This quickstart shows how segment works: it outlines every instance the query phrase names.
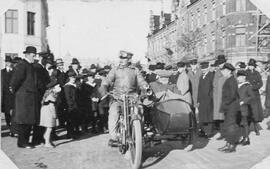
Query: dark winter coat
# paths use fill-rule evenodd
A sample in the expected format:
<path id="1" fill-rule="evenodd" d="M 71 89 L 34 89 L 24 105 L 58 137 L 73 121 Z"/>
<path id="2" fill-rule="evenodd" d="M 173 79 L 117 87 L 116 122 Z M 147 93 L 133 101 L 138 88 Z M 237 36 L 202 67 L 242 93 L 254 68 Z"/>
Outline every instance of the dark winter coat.
<path id="1" fill-rule="evenodd" d="M 18 124 L 35 124 L 37 121 L 38 103 L 38 95 L 36 75 L 34 69 L 34 67 L 30 63 L 25 60 L 21 60 L 16 67 L 10 83 L 11 90 L 15 93 L 15 112 L 14 121 Z"/>
<path id="2" fill-rule="evenodd" d="M 239 139 L 240 135 L 239 134 L 239 127 L 237 124 L 237 118 L 240 112 L 240 100 L 238 92 L 238 85 L 236 80 L 234 76 L 233 75 L 227 79 L 224 84 L 222 90 L 222 103 L 221 105 L 220 112 L 223 112 L 225 117 L 224 120 L 224 128 L 225 132 L 224 133 L 225 139 L 228 143 L 232 144 L 236 144 L 236 143 Z"/>
<path id="3" fill-rule="evenodd" d="M 14 71 L 11 71 L 7 72 L 6 68 L 1 70 L 1 100 L 2 108 L 2 112 L 7 112 L 12 109 L 14 108 L 14 94 L 10 92 L 9 87 L 10 82 L 13 72 Z"/>
<path id="4" fill-rule="evenodd" d="M 250 103 L 251 101 L 254 97 L 254 93 L 253 93 L 251 85 L 247 82 L 245 83 L 244 83 L 240 85 L 239 86 L 238 91 L 240 99 L 240 102 L 242 102 L 243 100 L 244 104 L 242 105 L 240 105 L 241 115 L 243 116 L 247 116 L 249 115 L 250 107 Z"/>
<path id="5" fill-rule="evenodd" d="M 67 105 L 68 112 L 77 112 L 78 110 L 78 105 L 77 103 L 78 99 L 76 86 L 72 84 L 67 83 L 64 87 L 65 97 L 65 98 Z"/>
<path id="6" fill-rule="evenodd" d="M 214 73 L 210 72 L 209 72 L 204 76 L 203 74 L 200 78 L 198 90 L 198 100 L 199 108 L 198 106 L 199 112 L 199 122 L 202 123 L 206 123 L 213 122 L 213 83 Z"/>
<path id="7" fill-rule="evenodd" d="M 192 92 L 192 97 L 194 106 L 197 107 L 198 107 L 198 89 L 200 78 L 202 74 L 201 68 L 200 70 L 199 67 L 196 71 L 196 72 L 195 74 L 192 70 L 188 71 L 188 75 L 191 83 L 192 90 L 191 94 Z"/>
<path id="8" fill-rule="evenodd" d="M 263 85 L 262 79 L 260 73 L 256 71 L 247 70 L 247 81 L 251 84 L 253 92 L 254 92 L 254 97 L 251 101 L 251 109 L 253 118 L 255 121 L 256 122 L 261 122 L 263 119 L 263 112 L 259 90 Z"/>

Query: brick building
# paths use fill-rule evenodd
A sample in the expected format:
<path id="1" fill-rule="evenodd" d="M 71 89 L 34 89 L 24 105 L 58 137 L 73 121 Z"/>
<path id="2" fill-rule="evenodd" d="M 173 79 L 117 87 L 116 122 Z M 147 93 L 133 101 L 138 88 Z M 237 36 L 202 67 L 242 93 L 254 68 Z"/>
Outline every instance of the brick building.
<path id="1" fill-rule="evenodd" d="M 265 60 L 270 51 L 270 40 L 266 38 L 261 38 L 257 36 L 253 36 L 264 26 L 263 34 L 270 34 L 269 25 L 267 26 L 269 18 L 259 12 L 256 7 L 248 0 L 173 0 L 172 7 L 172 16 L 174 16 L 176 24 L 176 34 L 174 39 L 177 41 L 181 40 L 182 34 L 187 34 L 199 30 L 203 36 L 200 40 L 200 43 L 196 47 L 196 56 L 200 58 L 207 57 L 214 57 L 220 54 L 224 54 L 228 56 L 229 61 L 234 63 L 240 61 L 246 61 L 250 58 L 255 58 L 259 60 Z M 187 52 L 181 47 L 176 46 L 176 58 L 180 59 L 191 54 Z M 150 36 L 151 40 L 155 36 Z"/>

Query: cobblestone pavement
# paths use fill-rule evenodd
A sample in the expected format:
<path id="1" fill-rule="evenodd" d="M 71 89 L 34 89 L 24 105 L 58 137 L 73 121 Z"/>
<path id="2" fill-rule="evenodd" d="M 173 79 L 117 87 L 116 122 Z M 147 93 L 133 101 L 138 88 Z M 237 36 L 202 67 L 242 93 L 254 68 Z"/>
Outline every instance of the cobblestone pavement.
<path id="1" fill-rule="evenodd" d="M 210 140 L 204 139 L 198 139 L 196 142 L 194 151 L 185 151 L 181 141 L 170 141 L 159 144 L 153 147 L 144 147 L 143 162 L 142 168 L 155 169 L 248 169 L 265 158 L 270 155 L 270 131 L 265 129 L 261 131 L 261 136 L 256 136 L 253 131 L 251 134 L 251 146 L 237 146 L 237 152 L 229 154 L 225 154 L 217 151 L 217 148 L 221 147 L 225 144 L 224 141 L 217 141 L 216 139 L 217 135 Z M 38 169 L 42 168 L 47 169 L 129 169 L 129 162 L 119 153 L 117 148 L 111 148 L 107 146 L 107 143 L 109 136 L 105 134 L 94 136 L 90 134 L 82 136 L 79 140 L 74 141 L 68 140 L 60 140 L 55 142 L 58 147 L 51 149 L 40 147 L 33 149 L 21 149 L 16 147 L 16 138 L 7 137 L 4 130 L 2 133 L 2 149 L 20 169 Z M 57 134 L 64 134 L 64 131 Z"/>

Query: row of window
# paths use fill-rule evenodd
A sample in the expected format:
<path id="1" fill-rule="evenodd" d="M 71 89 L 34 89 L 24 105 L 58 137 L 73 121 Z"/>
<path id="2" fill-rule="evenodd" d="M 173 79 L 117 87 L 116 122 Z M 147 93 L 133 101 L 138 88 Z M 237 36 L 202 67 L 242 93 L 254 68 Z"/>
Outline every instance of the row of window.
<path id="1" fill-rule="evenodd" d="M 5 33 L 18 33 L 19 21 L 18 23 L 19 18 L 18 15 L 18 10 L 13 10 L 9 9 L 5 14 Z M 35 13 L 31 12 L 27 12 L 27 35 L 34 35 L 35 33 Z"/>
<path id="2" fill-rule="evenodd" d="M 190 20 L 190 29 L 193 30 L 194 30 L 195 26 L 195 23 L 197 23 L 197 27 L 199 27 L 199 28 L 203 25 L 207 25 L 209 21 L 210 18 L 212 20 L 210 21 L 215 21 L 217 17 L 217 8 L 221 6 L 218 5 L 218 7 L 214 1 L 209 9 L 205 3 L 204 8 L 205 9 L 200 9 L 198 8 L 196 12 L 191 13 Z M 242 11 L 246 11 L 246 0 L 235 0 L 236 11 L 238 12 Z M 223 0 L 220 5 L 223 7 L 219 8 L 223 11 L 218 15 L 222 16 L 225 16 L 226 14 L 226 0 Z M 183 16 L 182 21 L 184 25 L 185 23 L 185 19 Z M 210 11 L 211 13 L 211 18 L 208 17 Z M 198 14 L 195 14 L 196 13 Z"/>

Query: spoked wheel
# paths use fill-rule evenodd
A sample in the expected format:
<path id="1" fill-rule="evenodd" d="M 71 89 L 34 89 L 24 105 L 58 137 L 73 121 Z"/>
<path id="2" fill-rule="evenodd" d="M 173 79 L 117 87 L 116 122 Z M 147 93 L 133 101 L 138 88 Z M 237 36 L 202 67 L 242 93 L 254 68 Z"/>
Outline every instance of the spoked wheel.
<path id="1" fill-rule="evenodd" d="M 142 153 L 142 133 L 141 124 L 140 120 L 134 120 L 132 124 L 132 140 L 130 144 L 129 143 L 130 161 L 132 169 L 139 169 L 141 165 Z"/>

